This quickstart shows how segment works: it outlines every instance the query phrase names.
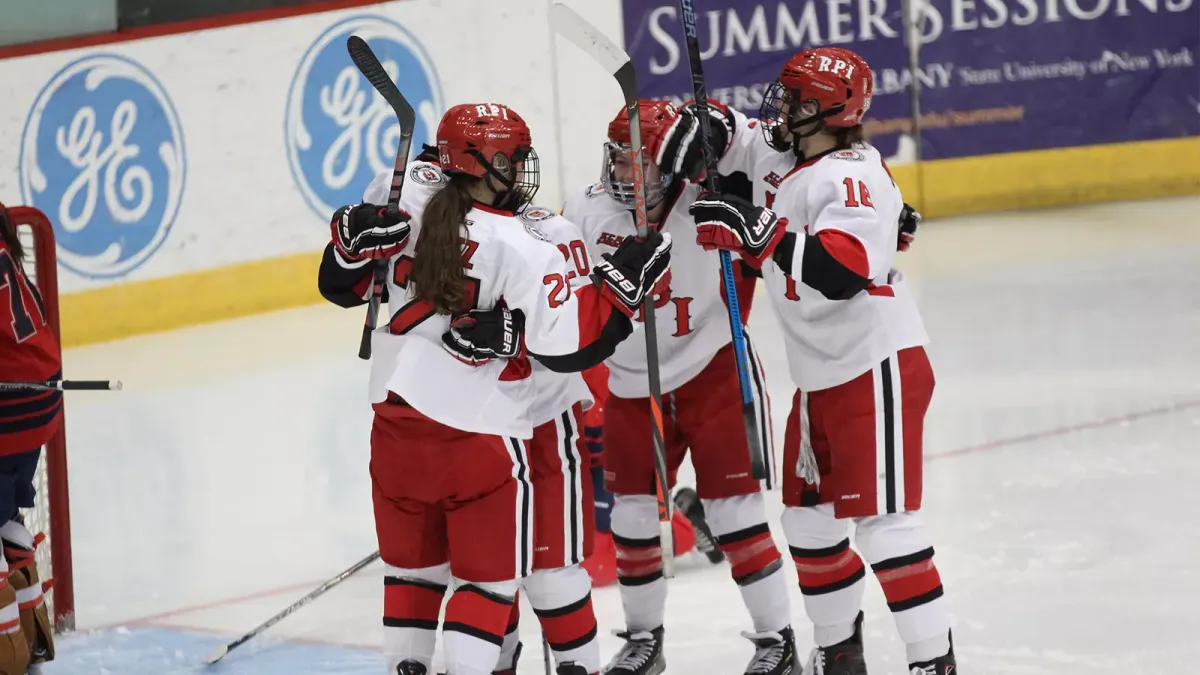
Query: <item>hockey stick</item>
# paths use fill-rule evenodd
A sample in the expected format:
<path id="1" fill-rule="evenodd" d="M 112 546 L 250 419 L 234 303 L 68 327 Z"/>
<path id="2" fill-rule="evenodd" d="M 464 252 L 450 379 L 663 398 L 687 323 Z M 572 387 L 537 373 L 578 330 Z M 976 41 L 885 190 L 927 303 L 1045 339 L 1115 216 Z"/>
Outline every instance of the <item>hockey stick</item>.
<path id="1" fill-rule="evenodd" d="M 732 259 L 728 251 L 720 250 L 719 256 L 735 355 L 735 360 L 742 402 L 743 421 L 747 439 L 752 477 L 756 480 L 768 479 L 767 464 L 763 454 L 764 443 L 758 429 L 753 392 L 751 385 L 750 367 Z M 713 150 L 706 84 L 703 71 L 693 0 L 679 0 L 692 79 L 702 152 L 706 168 L 704 187 L 714 193 L 719 192 L 718 166 L 719 158 Z"/>
<path id="2" fill-rule="evenodd" d="M 386 72 L 380 62 L 367 43 L 361 37 L 351 35 L 347 41 L 347 49 L 356 66 L 393 110 L 399 122 L 401 137 L 398 145 L 391 187 L 387 202 L 387 210 L 392 213 L 399 210 L 400 195 L 404 180 L 416 121 L 414 109 L 406 100 Z M 386 259 L 374 262 L 372 289 L 359 350 L 359 358 L 366 360 L 371 357 L 371 335 L 375 328 L 388 268 Z"/>
<path id="3" fill-rule="evenodd" d="M 606 69 L 617 81 L 623 93 L 630 122 L 633 180 L 635 192 L 635 221 L 638 237 L 645 239 L 649 233 L 646 210 L 643 170 L 643 156 L 636 76 L 630 57 L 597 29 L 567 6 L 555 3 L 550 8 L 550 21 L 553 29 L 585 52 Z M 645 325 L 647 358 L 655 468 L 655 483 L 660 532 L 659 533 L 664 578 L 673 576 L 674 552 L 671 525 L 673 504 L 670 496 L 668 468 L 666 461 L 654 300 L 648 293 L 642 307 Z"/>
<path id="4" fill-rule="evenodd" d="M 230 643 L 220 646 L 206 658 L 206 663 L 210 665 L 219 661 L 228 653 L 261 633 L 323 594 L 330 590 L 380 557 L 379 551 L 375 551 L 367 557 L 322 584 L 317 588 L 255 628 Z"/>
<path id="5" fill-rule="evenodd" d="M 0 382 L 0 390 L 21 390 L 48 391 L 55 390 L 60 391 L 83 390 L 112 390 L 119 391 L 124 387 L 121 381 L 94 380 L 53 380 L 38 382 Z"/>

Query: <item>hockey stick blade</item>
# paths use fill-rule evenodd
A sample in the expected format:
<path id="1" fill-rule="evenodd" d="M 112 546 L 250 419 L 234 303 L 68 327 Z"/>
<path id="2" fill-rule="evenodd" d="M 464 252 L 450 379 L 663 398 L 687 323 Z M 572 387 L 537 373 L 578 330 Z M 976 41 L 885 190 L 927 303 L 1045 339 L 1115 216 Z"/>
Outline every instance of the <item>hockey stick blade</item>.
<path id="1" fill-rule="evenodd" d="M 416 123 L 415 111 L 399 90 L 365 40 L 352 34 L 347 40 L 347 51 L 358 69 L 393 110 L 400 127 L 401 137 L 398 145 L 392 182 L 386 206 L 389 212 L 398 212 L 401 194 Z M 373 267 L 372 292 L 369 301 L 358 356 L 365 361 L 371 357 L 371 334 L 375 329 L 384 286 L 386 282 L 387 261 L 377 261 Z"/>
<path id="2" fill-rule="evenodd" d="M 735 273 L 731 254 L 723 249 L 719 254 L 723 285 L 725 291 L 741 399 L 752 478 L 765 481 L 769 476 L 756 416 L 755 403 L 750 374 L 751 367 L 737 293 Z M 693 95 L 706 174 L 704 180 L 705 188 L 713 192 L 720 192 L 718 177 L 719 158 L 713 148 L 710 115 L 693 0 L 679 0 L 679 4 L 693 85 Z"/>
<path id="3" fill-rule="evenodd" d="M 261 624 L 232 642 L 220 646 L 204 659 L 208 665 L 214 664 L 222 659 L 230 652 L 253 638 L 338 585 L 373 562 L 380 557 L 380 552 L 376 551 L 322 584 L 314 590 Z"/>
<path id="4" fill-rule="evenodd" d="M 54 381 L 32 382 L 0 382 L 0 390 L 20 390 L 49 391 L 53 390 L 62 391 L 82 390 L 101 391 L 122 391 L 123 385 L 121 381 L 94 380 L 56 380 Z"/>
<path id="5" fill-rule="evenodd" d="M 570 7 L 556 3 L 551 6 L 549 16 L 551 27 L 602 66 L 616 79 L 621 89 L 630 122 L 631 149 L 635 198 L 634 214 L 638 237 L 644 239 L 649 235 L 646 208 L 643 170 L 644 152 L 641 139 L 641 125 L 636 73 L 629 55 Z M 674 553 L 671 526 L 673 504 L 669 490 L 661 402 L 661 388 L 657 346 L 656 312 L 652 298 L 648 293 L 641 308 L 646 342 L 647 368 L 652 424 L 656 492 L 660 531 L 659 537 L 663 563 L 663 576 L 669 578 L 673 576 Z"/>

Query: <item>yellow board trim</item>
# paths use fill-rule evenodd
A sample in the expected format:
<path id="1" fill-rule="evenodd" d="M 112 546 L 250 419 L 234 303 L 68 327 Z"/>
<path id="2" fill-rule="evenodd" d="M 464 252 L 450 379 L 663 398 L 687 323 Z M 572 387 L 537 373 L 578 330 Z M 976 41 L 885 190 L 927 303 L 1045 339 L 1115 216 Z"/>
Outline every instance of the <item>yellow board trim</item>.
<path id="1" fill-rule="evenodd" d="M 317 273 L 322 253 L 316 252 L 250 262 L 146 281 L 122 284 L 62 296 L 59 301 L 64 346 L 69 347 L 112 340 L 139 334 L 176 329 L 193 325 L 317 303 L 323 301 L 317 289 Z"/>
<path id="2" fill-rule="evenodd" d="M 929 218 L 1017 209 L 1055 207 L 1094 202 L 1154 198 L 1200 193 L 1200 136 L 1177 139 L 1045 150 L 932 161 L 892 168 L 907 200 Z M 75 346 L 321 302 L 315 283 L 321 253 L 311 252 L 64 295 L 60 300 L 65 346 Z"/>

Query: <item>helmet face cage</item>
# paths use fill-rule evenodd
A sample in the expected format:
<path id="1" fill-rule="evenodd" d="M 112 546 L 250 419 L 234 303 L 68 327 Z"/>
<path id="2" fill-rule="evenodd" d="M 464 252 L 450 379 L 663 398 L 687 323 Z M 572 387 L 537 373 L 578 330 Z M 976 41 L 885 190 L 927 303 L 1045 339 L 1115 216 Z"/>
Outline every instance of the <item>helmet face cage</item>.
<path id="1" fill-rule="evenodd" d="M 502 152 L 496 152 L 489 161 L 477 150 L 471 151 L 484 169 L 484 179 L 493 190 L 497 193 L 492 205 L 497 208 L 516 210 L 532 202 L 540 186 L 540 162 L 535 150 L 531 147 L 519 147 L 512 154 L 511 158 Z"/>
<path id="2" fill-rule="evenodd" d="M 844 111 L 845 105 L 836 106 L 823 111 L 820 104 L 815 98 L 801 99 L 799 90 L 786 88 L 781 81 L 777 80 L 768 87 L 760 106 L 759 119 L 765 140 L 774 150 L 781 151 L 794 150 L 798 152 L 800 139 L 815 135 L 826 128 L 825 119 Z M 805 105 L 813 107 L 813 113 L 802 117 Z M 815 125 L 806 132 L 800 132 L 801 128 L 810 124 Z M 788 131 L 791 135 L 790 141 L 785 135 Z"/>
<path id="3" fill-rule="evenodd" d="M 620 143 L 610 140 L 604 143 L 604 153 L 600 181 L 606 193 L 624 207 L 634 209 L 636 204 L 636 192 L 633 181 L 617 181 L 615 174 L 616 164 L 619 157 L 628 156 L 632 162 L 632 145 L 625 143 Z M 673 175 L 661 171 L 659 181 L 644 183 L 646 206 L 653 207 L 661 201 L 672 181 Z M 647 173 L 645 169 L 649 164 L 643 152 L 643 177 Z"/>

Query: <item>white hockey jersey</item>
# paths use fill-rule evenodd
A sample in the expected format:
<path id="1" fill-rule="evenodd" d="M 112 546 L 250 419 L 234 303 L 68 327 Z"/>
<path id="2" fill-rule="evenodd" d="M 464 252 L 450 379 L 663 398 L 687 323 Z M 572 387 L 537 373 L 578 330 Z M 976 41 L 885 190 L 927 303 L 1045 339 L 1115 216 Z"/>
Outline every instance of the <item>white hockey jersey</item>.
<path id="1" fill-rule="evenodd" d="M 892 267 L 896 255 L 899 215 L 904 203 L 901 195 L 878 150 L 867 144 L 799 163 L 791 152 L 778 152 L 767 144 L 756 121 L 750 121 L 734 110 L 735 133 L 718 169 L 723 173 L 743 171 L 754 181 L 754 204 L 766 206 L 788 220 L 787 229 L 797 235 L 789 277 L 772 260 L 763 265 L 764 280 L 784 333 L 790 372 L 796 386 L 805 391 L 825 389 L 852 380 L 898 350 L 927 344 L 929 340 L 918 310 L 902 273 Z M 839 260 L 853 259 L 852 269 L 871 281 L 867 289 L 846 300 L 831 300 L 800 280 L 806 235 L 820 236 L 827 250 L 837 250 Z"/>
<path id="2" fill-rule="evenodd" d="M 477 367 L 461 362 L 444 350 L 440 338 L 448 330 L 450 317 L 435 313 L 431 305 L 415 297 L 409 283 L 415 245 L 420 238 L 422 214 L 428 200 L 446 181 L 437 165 L 417 161 L 409 165 L 400 206 L 413 215 L 412 231 L 404 250 L 388 262 L 389 311 L 372 338 L 370 402 L 382 402 L 390 389 L 419 412 L 443 424 L 464 431 L 530 439 L 535 425 L 543 421 L 534 415 L 535 383 L 517 361 L 497 360 Z M 580 349 L 593 326 L 598 332 L 601 298 L 597 292 L 576 292 L 586 287 L 573 285 L 575 266 L 567 263 L 559 249 L 528 219 L 478 205 L 467 214 L 464 266 L 475 297 L 474 308 L 492 309 L 502 297 L 508 306 L 525 314 L 525 342 L 531 352 L 550 356 L 570 354 Z M 385 204 L 391 180 L 391 171 L 377 175 L 364 194 L 364 203 Z"/>
<path id="3" fill-rule="evenodd" d="M 723 297 L 719 254 L 715 251 L 706 251 L 696 243 L 695 225 L 687 209 L 701 192 L 698 185 L 686 184 L 665 220 L 663 231 L 672 235 L 672 260 L 669 292 L 656 298 L 657 335 L 662 393 L 667 393 L 681 386 L 701 372 L 719 350 L 732 341 L 727 309 Z M 582 228 L 593 259 L 616 250 L 625 237 L 637 235 L 632 212 L 607 195 L 599 183 L 576 193 L 567 200 L 562 214 Z M 649 397 L 645 341 L 643 337 L 626 339 L 606 362 L 610 369 L 609 387 L 612 394 L 624 398 Z"/>
<path id="4" fill-rule="evenodd" d="M 594 398 L 581 373 L 558 373 L 540 364 L 536 359 L 532 359 L 532 373 L 535 395 L 530 405 L 531 411 L 530 416 L 536 426 L 556 418 L 577 402 L 582 402 L 585 410 L 594 403 Z M 591 267 L 581 228 L 552 210 L 540 207 L 530 207 L 523 210 L 519 217 L 527 226 L 536 230 L 557 247 L 571 270 L 567 276 L 568 283 L 574 288 L 592 284 L 589 276 Z"/>

